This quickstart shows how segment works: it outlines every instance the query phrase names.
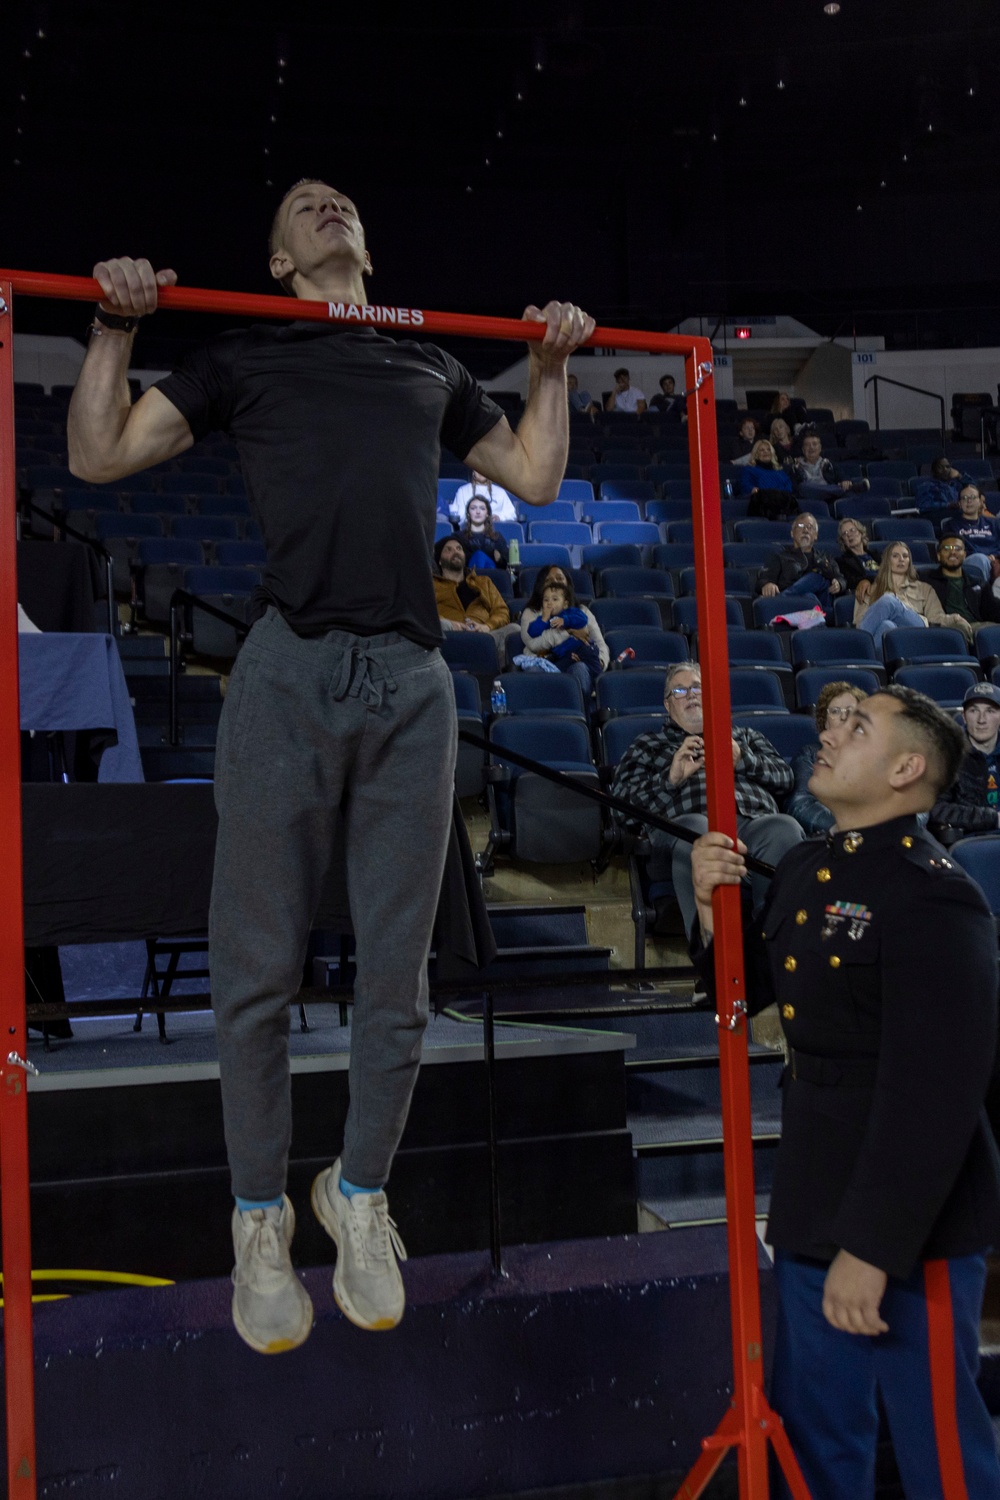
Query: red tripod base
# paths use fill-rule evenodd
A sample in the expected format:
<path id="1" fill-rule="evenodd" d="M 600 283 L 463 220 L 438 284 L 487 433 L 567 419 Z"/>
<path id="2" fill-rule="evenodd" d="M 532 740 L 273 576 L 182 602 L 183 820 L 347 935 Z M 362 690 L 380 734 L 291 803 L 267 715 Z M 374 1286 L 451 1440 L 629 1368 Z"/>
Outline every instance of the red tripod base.
<path id="1" fill-rule="evenodd" d="M 676 1493 L 674 1500 L 698 1500 L 732 1447 L 739 1450 L 740 1494 L 765 1500 L 769 1493 L 767 1473 L 767 1443 L 771 1444 L 794 1500 L 810 1500 L 810 1495 L 780 1417 L 773 1411 L 762 1392 L 755 1389 L 752 1394 L 756 1417 L 744 1428 L 741 1424 L 734 1403 L 712 1435 L 702 1440 L 703 1452 Z"/>

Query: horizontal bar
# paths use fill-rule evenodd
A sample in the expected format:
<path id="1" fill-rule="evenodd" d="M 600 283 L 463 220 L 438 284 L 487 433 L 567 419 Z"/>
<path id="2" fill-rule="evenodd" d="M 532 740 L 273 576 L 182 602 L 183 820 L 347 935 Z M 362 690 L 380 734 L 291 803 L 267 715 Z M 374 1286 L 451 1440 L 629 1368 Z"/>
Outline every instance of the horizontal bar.
<path id="1" fill-rule="evenodd" d="M 346 323 L 377 327 L 384 331 L 423 332 L 517 341 L 540 341 L 544 335 L 544 325 L 519 319 L 469 315 L 420 309 L 304 301 L 281 295 L 255 294 L 193 288 L 171 287 L 158 290 L 159 305 L 165 309 L 215 313 L 230 313 L 250 317 Z M 104 296 L 98 282 L 91 278 L 29 272 L 0 270 L 0 280 L 10 280 L 15 293 L 28 296 L 90 302 Z M 683 355 L 691 352 L 693 337 L 611 328 L 596 328 L 586 345 L 595 348 L 626 348 L 645 352 Z"/>

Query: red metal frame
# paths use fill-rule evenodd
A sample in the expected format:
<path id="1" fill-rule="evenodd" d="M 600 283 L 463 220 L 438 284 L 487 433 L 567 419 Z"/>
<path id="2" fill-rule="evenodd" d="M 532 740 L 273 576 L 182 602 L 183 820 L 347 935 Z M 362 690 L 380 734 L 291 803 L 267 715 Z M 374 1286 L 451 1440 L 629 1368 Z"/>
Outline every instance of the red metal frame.
<path id="1" fill-rule="evenodd" d="M 715 939 L 734 1380 L 733 1400 L 715 1433 L 703 1440 L 703 1453 L 678 1492 L 677 1500 L 697 1500 L 729 1449 L 737 1448 L 741 1500 L 767 1500 L 767 1448 L 770 1441 L 796 1500 L 810 1499 L 784 1430 L 764 1394 L 742 939 L 739 890 L 728 886 L 715 891 Z M 7 833 L 8 856 L 0 865 L 0 1017 L 5 1049 L 26 1056 L 22 939 L 19 722 L 17 671 L 15 531 L 16 504 L 13 455 L 12 293 L 93 302 L 101 293 L 93 279 L 0 270 L 5 310 L 0 316 L 0 790 L 0 824 Z M 587 341 L 593 347 L 685 356 L 700 648 L 705 686 L 705 731 L 709 823 L 735 838 L 736 822 L 712 348 L 709 340 L 601 327 Z M 0 1093 L 0 1208 L 3 1222 L 4 1322 L 9 1493 L 13 1500 L 34 1498 L 34 1429 L 26 1090 L 23 1070 L 7 1064 Z M 267 318 L 366 323 L 389 332 L 450 334 L 521 341 L 542 339 L 544 325 L 519 320 L 397 308 L 372 308 L 192 288 L 167 288 L 158 293 L 161 307 Z"/>

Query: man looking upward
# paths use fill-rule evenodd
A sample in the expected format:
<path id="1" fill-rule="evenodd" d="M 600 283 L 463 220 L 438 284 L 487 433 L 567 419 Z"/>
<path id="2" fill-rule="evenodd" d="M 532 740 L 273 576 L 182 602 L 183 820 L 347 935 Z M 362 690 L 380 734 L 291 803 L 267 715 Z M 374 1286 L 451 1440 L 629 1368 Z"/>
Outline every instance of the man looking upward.
<path id="1" fill-rule="evenodd" d="M 330 857 L 335 816 L 343 804 L 349 891 L 358 956 L 343 1155 L 313 1183 L 312 1206 L 338 1247 L 333 1292 L 344 1314 L 364 1329 L 392 1328 L 404 1313 L 404 1291 L 396 1257 L 401 1251 L 383 1191 L 409 1108 L 428 1010 L 426 967 L 451 815 L 456 723 L 449 672 L 437 649 L 441 636 L 431 576 L 437 475 L 441 444 L 531 505 L 547 504 L 557 493 L 567 455 L 566 359 L 592 332 L 594 322 L 571 303 L 527 308 L 525 318 L 546 323 L 544 342 L 530 345 L 529 401 L 516 432 L 461 365 L 434 345 L 387 338 L 368 324 L 267 324 L 215 338 L 132 406 L 126 379 L 135 321 L 156 310 L 158 287 L 175 283 L 176 275 L 124 257 L 94 267 L 103 295 L 69 415 L 69 461 L 74 474 L 107 484 L 182 453 L 209 431 L 224 430 L 239 448 L 251 508 L 262 529 L 268 557 L 256 619 L 234 667 L 220 726 L 215 773 L 219 827 L 209 937 L 225 1128 L 234 1196 L 234 1323 L 245 1342 L 264 1353 L 303 1343 L 313 1322 L 311 1301 L 290 1263 L 294 1213 L 285 1191 L 291 1124 L 288 1055 L 289 1002 L 298 990 L 309 931 Z M 278 205 L 269 242 L 271 276 L 296 298 L 364 305 L 371 262 L 356 205 L 321 179 L 296 183 Z"/>

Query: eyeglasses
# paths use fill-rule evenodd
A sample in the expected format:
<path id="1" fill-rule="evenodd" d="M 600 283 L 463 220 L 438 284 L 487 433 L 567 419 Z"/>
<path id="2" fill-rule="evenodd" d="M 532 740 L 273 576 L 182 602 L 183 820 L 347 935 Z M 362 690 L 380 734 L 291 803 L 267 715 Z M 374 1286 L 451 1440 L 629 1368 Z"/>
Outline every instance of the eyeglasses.
<path id="1" fill-rule="evenodd" d="M 692 696 L 702 696 L 702 687 L 700 683 L 696 683 L 686 687 L 672 687 L 668 690 L 669 694 L 677 698 L 683 699 Z"/>
<path id="2" fill-rule="evenodd" d="M 827 720 L 833 719 L 846 722 L 853 715 L 855 711 L 853 707 L 832 707 L 827 709 Z"/>

